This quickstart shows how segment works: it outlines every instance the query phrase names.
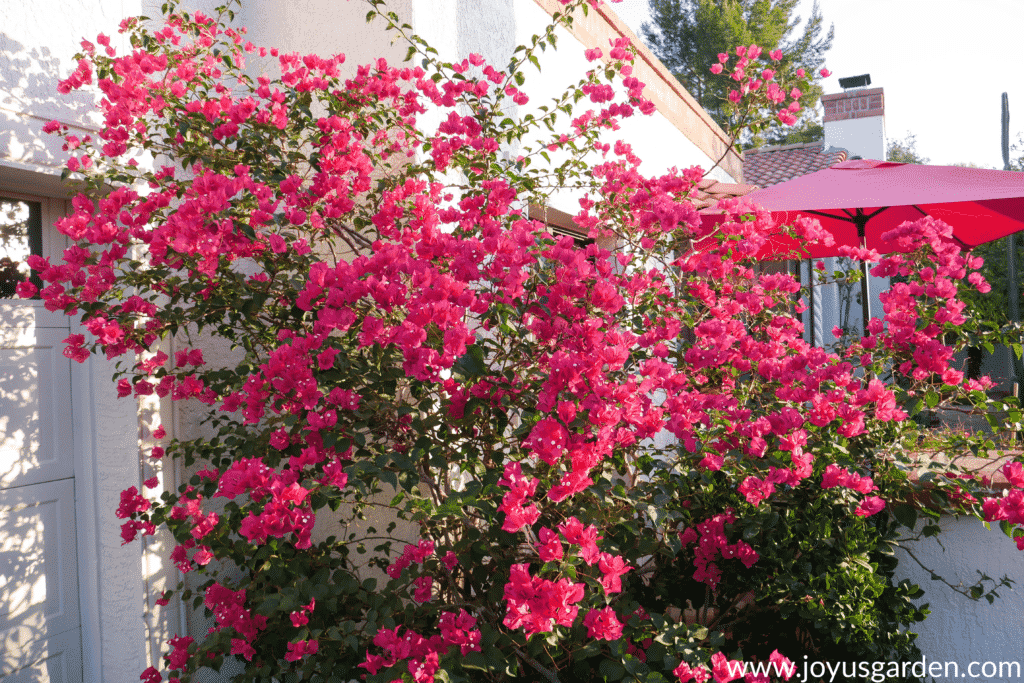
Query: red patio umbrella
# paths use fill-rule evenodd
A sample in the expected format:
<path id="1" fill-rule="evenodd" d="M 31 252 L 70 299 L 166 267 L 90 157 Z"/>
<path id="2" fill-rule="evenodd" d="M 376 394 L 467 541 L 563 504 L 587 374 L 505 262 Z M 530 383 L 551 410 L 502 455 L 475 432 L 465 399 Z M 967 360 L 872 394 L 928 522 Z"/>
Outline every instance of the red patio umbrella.
<path id="1" fill-rule="evenodd" d="M 1024 173 L 962 167 L 907 164 L 864 159 L 847 161 L 746 195 L 746 199 L 770 211 L 780 224 L 791 224 L 800 214 L 816 217 L 835 238 L 834 246 L 806 245 L 788 237 L 772 237 L 759 254 L 764 258 L 776 256 L 791 258 L 794 251 L 803 258 L 818 258 L 840 255 L 839 246 L 868 247 L 884 254 L 898 251 L 897 245 L 883 240 L 881 235 L 907 221 L 930 215 L 952 226 L 955 240 L 966 250 L 1024 229 Z M 867 263 L 862 281 L 863 323 L 868 319 Z M 708 220 L 721 220 L 719 216 L 708 214 Z"/>
<path id="2" fill-rule="evenodd" d="M 805 259 L 839 255 L 839 245 L 865 246 L 884 254 L 898 250 L 896 245 L 881 239 L 881 235 L 907 221 L 930 215 L 947 223 L 953 228 L 954 238 L 963 248 L 968 249 L 1024 229 L 1024 173 L 961 167 L 906 164 L 864 159 L 848 161 L 748 194 L 746 198 L 770 211 L 781 224 L 791 223 L 800 214 L 816 217 L 835 238 L 834 246 L 806 245 L 787 238 L 775 238 L 762 251 L 763 256 L 780 255 L 795 248 Z"/>

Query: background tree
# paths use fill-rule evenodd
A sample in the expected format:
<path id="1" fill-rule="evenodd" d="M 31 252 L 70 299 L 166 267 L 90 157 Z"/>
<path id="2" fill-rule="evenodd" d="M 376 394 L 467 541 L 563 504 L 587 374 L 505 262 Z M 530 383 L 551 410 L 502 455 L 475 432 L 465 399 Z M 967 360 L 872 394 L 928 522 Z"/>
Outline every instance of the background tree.
<path id="1" fill-rule="evenodd" d="M 1010 166 L 1010 170 L 1019 171 L 1024 171 L 1024 134 L 1018 134 L 1018 138 L 1015 144 L 1011 145 L 1010 149 L 1011 153 Z M 1012 157 L 1016 154 L 1016 158 Z"/>
<path id="2" fill-rule="evenodd" d="M 891 140 L 889 141 L 886 152 L 886 161 L 917 164 L 925 164 L 929 163 L 930 159 L 921 155 L 916 148 L 916 135 L 908 132 L 904 138 Z"/>
<path id="3" fill-rule="evenodd" d="M 801 122 L 793 129 L 776 122 L 745 141 L 746 145 L 781 144 L 819 140 L 823 134 L 816 106 L 822 93 L 818 71 L 823 66 L 825 53 L 831 48 L 834 31 L 832 25 L 824 32 L 824 21 L 816 1 L 809 18 L 800 32 L 801 17 L 792 15 L 800 0 L 649 0 L 652 22 L 643 24 L 641 32 L 645 42 L 697 100 L 724 129 L 731 129 L 735 123 L 736 108 L 727 100 L 731 82 L 713 76 L 708 67 L 718 61 L 718 54 L 728 52 L 732 46 L 756 44 L 766 50 L 782 49 L 784 56 L 777 69 L 781 74 L 791 74 L 801 67 L 814 78 L 801 101 L 804 107 Z"/>

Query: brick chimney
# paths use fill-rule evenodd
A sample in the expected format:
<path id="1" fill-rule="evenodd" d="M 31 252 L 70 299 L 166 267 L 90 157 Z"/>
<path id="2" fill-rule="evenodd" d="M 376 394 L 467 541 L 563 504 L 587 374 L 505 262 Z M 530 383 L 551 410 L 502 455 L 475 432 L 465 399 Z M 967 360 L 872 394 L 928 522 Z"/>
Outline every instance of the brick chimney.
<path id="1" fill-rule="evenodd" d="M 823 95 L 821 99 L 824 109 L 824 141 L 826 145 L 848 149 L 850 158 L 857 156 L 867 159 L 884 160 L 887 146 L 884 118 L 884 96 L 883 87 L 854 89 L 840 93 Z"/>

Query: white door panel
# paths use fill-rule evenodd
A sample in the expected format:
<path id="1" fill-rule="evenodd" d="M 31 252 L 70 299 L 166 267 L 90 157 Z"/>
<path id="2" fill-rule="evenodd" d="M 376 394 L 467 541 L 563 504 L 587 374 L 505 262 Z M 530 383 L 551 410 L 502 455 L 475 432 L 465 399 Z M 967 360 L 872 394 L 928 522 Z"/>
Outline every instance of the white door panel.
<path id="1" fill-rule="evenodd" d="M 78 594 L 76 538 L 74 516 L 75 504 L 73 478 L 0 491 L 0 527 L 4 532 L 0 537 L 0 651 L 26 651 L 34 645 L 43 646 L 48 638 L 78 629 L 80 625 Z"/>
<path id="2" fill-rule="evenodd" d="M 5 683 L 80 683 L 82 676 L 81 630 L 77 629 L 43 641 L 28 649 L 16 651 L 0 651 L 0 682 Z"/>
<path id="3" fill-rule="evenodd" d="M 71 477 L 74 473 L 71 419 L 70 361 L 62 355 L 63 343 L 67 330 L 39 328 L 0 328 L 0 490 Z"/>
<path id="4" fill-rule="evenodd" d="M 30 300 L 0 299 L 0 325 L 7 327 L 26 328 L 59 328 L 64 330 L 61 340 L 68 335 L 69 322 L 70 318 L 62 311 L 53 312 L 46 309 L 42 300 Z"/>

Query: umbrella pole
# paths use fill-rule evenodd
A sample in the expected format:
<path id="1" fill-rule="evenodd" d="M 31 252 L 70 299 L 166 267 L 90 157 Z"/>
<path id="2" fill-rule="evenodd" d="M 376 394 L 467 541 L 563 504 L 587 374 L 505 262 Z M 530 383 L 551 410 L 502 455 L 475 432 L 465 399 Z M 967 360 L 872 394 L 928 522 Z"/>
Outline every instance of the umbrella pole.
<path id="1" fill-rule="evenodd" d="M 861 265 L 862 273 L 861 288 L 862 310 L 862 336 L 867 336 L 867 326 L 870 314 L 869 293 L 869 285 L 868 281 L 869 273 L 868 263 L 863 260 Z"/>
<path id="2" fill-rule="evenodd" d="M 861 261 L 861 268 L 862 272 L 861 287 L 862 325 L 862 336 L 867 336 L 867 326 L 870 315 L 869 290 L 869 269 L 867 261 Z M 858 231 L 858 235 L 862 249 L 866 249 L 866 223 L 869 217 L 862 214 L 858 208 L 858 212 L 854 219 Z"/>
<path id="3" fill-rule="evenodd" d="M 807 259 L 808 275 L 808 284 L 810 308 L 808 319 L 810 330 L 810 346 L 816 347 L 815 330 L 815 318 L 816 312 L 815 303 L 815 294 L 814 271 L 812 259 Z"/>
<path id="4" fill-rule="evenodd" d="M 1007 269 L 1009 314 L 1011 321 L 1016 324 L 1020 322 L 1019 305 L 1019 292 L 1016 256 L 1016 234 L 1010 234 L 1007 239 Z M 1010 377 L 1012 384 L 1013 396 L 1019 399 L 1019 389 L 1021 378 L 1018 368 L 1020 364 L 1012 347 L 1008 347 Z"/>

